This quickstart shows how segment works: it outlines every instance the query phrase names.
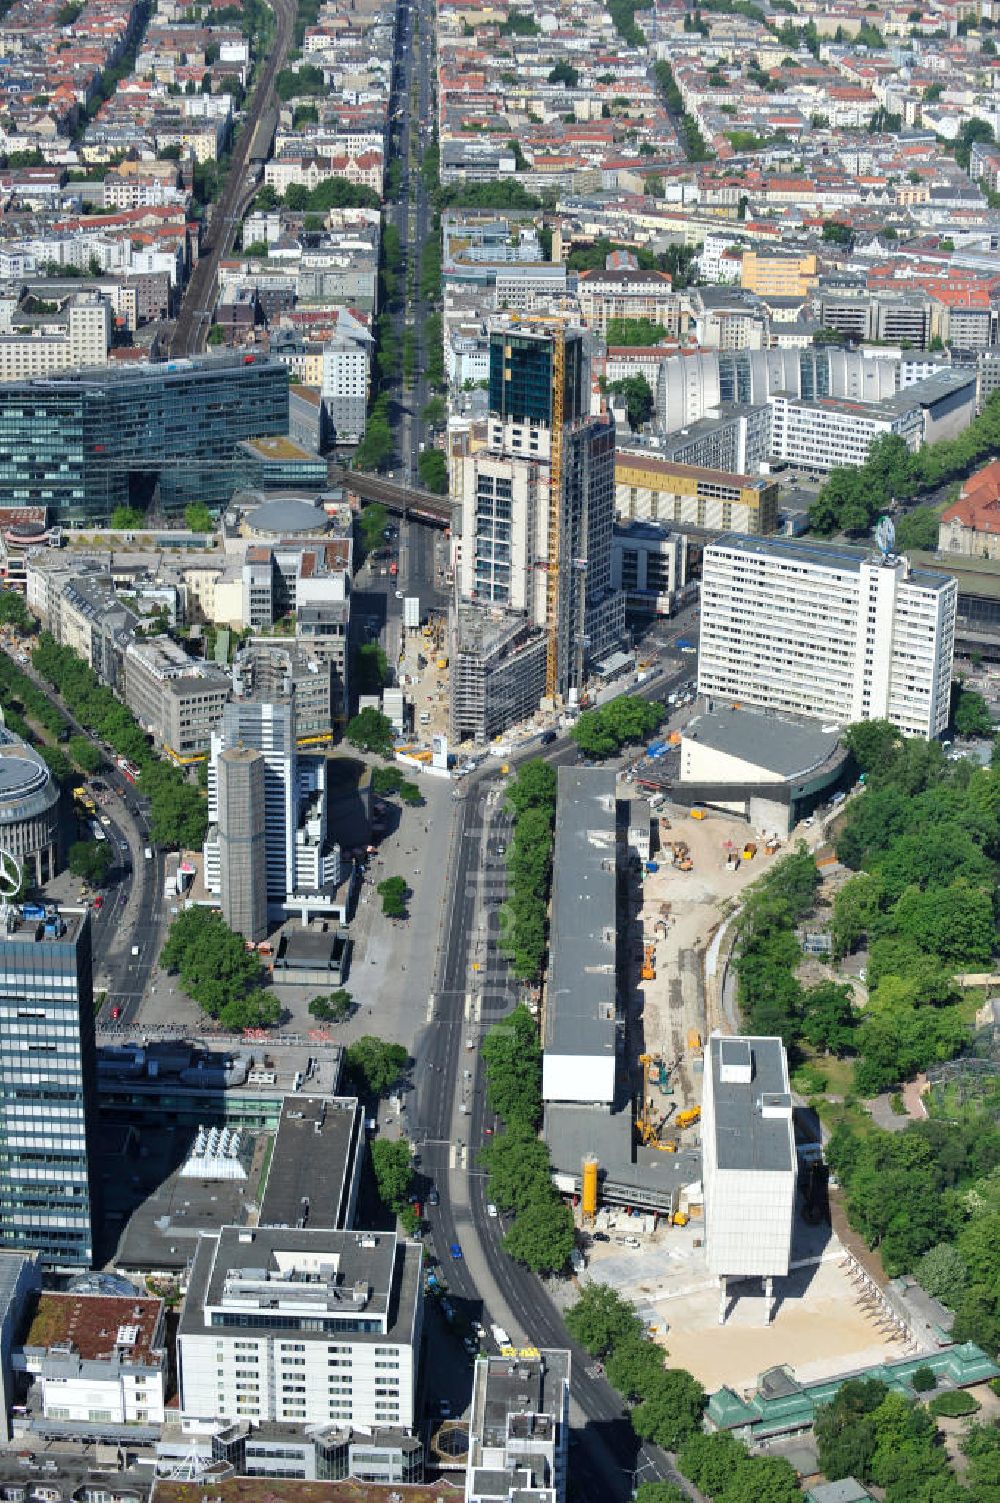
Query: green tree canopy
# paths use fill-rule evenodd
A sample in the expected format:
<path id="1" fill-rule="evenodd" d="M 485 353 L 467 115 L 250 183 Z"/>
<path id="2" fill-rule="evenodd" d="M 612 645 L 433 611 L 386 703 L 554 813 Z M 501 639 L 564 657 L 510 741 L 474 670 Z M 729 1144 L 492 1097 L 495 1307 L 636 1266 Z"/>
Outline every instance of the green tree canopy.
<path id="1" fill-rule="evenodd" d="M 392 725 L 386 716 L 369 705 L 349 721 L 345 731 L 345 739 L 362 751 L 390 756 L 393 750 L 394 736 Z"/>
<path id="2" fill-rule="evenodd" d="M 607 320 L 606 335 L 607 346 L 641 347 L 657 345 L 668 338 L 668 330 L 664 326 L 646 317 L 636 318 L 613 317 Z"/>
<path id="3" fill-rule="evenodd" d="M 244 939 L 230 930 L 216 910 L 195 907 L 185 910 L 174 919 L 160 956 L 160 963 L 167 971 L 178 974 L 185 990 L 207 1014 L 235 1031 L 272 1024 L 278 1020 L 280 1008 L 276 998 L 262 991 L 263 974 L 258 956 L 247 949 Z"/>
<path id="4" fill-rule="evenodd" d="M 185 509 L 184 514 L 186 527 L 192 532 L 203 533 L 209 533 L 214 531 L 214 520 L 212 512 L 206 504 L 200 503 L 190 503 Z"/>
<path id="5" fill-rule="evenodd" d="M 493 1026 L 484 1038 L 481 1048 L 486 1074 L 487 1099 L 491 1108 L 511 1127 L 532 1130 L 537 1127 L 540 1113 L 541 1073 L 541 1050 L 536 1022 L 526 1007 L 519 1004 L 507 1018 Z"/>
<path id="6" fill-rule="evenodd" d="M 577 1302 L 566 1312 L 565 1323 L 570 1336 L 596 1358 L 603 1359 L 619 1346 L 640 1340 L 643 1334 L 643 1327 L 632 1303 L 610 1286 L 595 1282 L 585 1285 Z"/>
<path id="7" fill-rule="evenodd" d="M 392 1140 L 380 1137 L 373 1140 L 370 1145 L 371 1159 L 380 1198 L 385 1206 L 398 1214 L 407 1203 L 413 1177 L 413 1164 L 410 1143 L 404 1138 Z"/>
<path id="8" fill-rule="evenodd" d="M 407 884 L 404 878 L 400 876 L 393 876 L 385 879 L 378 884 L 376 891 L 382 899 L 384 916 L 394 918 L 405 918 L 407 913 L 406 902 L 409 892 Z"/>
<path id="9" fill-rule="evenodd" d="M 341 988 L 326 996 L 316 996 L 309 1002 L 307 1010 L 310 1016 L 320 1021 L 341 1022 L 346 1021 L 351 1015 L 353 1003 L 351 994 L 345 989 Z"/>
<path id="10" fill-rule="evenodd" d="M 112 856 L 109 843 L 90 840 L 80 840 L 71 844 L 68 855 L 68 866 L 72 873 L 94 887 L 100 886 L 106 879 L 112 863 Z"/>
<path id="11" fill-rule="evenodd" d="M 566 1265 L 574 1246 L 574 1225 L 572 1211 L 548 1184 L 544 1192 L 531 1196 L 521 1208 L 504 1238 L 504 1248 L 510 1256 L 540 1274 L 557 1273 Z"/>
<path id="12" fill-rule="evenodd" d="M 632 1412 L 632 1423 L 637 1435 L 670 1450 L 676 1450 L 700 1428 L 707 1397 L 702 1387 L 692 1375 L 682 1369 L 663 1369 L 647 1386 L 641 1403 Z"/>
<path id="13" fill-rule="evenodd" d="M 623 378 L 610 383 L 609 390 L 625 398 L 627 418 L 631 432 L 638 432 L 651 418 L 654 408 L 654 395 L 645 375 L 640 374 Z"/>
<path id="14" fill-rule="evenodd" d="M 958 735 L 966 737 L 990 737 L 994 733 L 993 718 L 985 699 L 980 693 L 959 687 L 955 696 L 952 711 L 954 729 Z"/>
<path id="15" fill-rule="evenodd" d="M 387 1042 L 371 1035 L 364 1035 L 348 1047 L 346 1060 L 349 1071 L 361 1084 L 368 1094 L 377 1097 L 384 1095 L 399 1082 L 410 1063 L 410 1057 L 406 1049 L 400 1044 Z"/>

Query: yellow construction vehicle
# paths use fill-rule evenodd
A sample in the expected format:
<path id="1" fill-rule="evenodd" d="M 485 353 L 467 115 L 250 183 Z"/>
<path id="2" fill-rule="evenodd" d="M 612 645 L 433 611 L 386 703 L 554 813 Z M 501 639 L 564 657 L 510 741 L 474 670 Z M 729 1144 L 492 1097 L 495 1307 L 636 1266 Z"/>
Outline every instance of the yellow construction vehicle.
<path id="1" fill-rule="evenodd" d="M 645 981 L 655 979 L 655 945 L 651 943 L 644 944 L 644 952 L 641 973 L 641 979 Z"/>
<path id="2" fill-rule="evenodd" d="M 674 1226 L 681 1227 L 688 1225 L 689 1218 L 686 1213 L 678 1211 L 672 1216 L 671 1221 Z"/>
<path id="3" fill-rule="evenodd" d="M 655 1104 L 650 1093 L 650 1072 L 653 1065 L 659 1066 L 659 1062 L 652 1055 L 643 1054 L 638 1057 L 642 1070 L 642 1094 L 636 1116 L 636 1129 L 643 1146 L 666 1152 L 676 1152 L 679 1147 L 675 1140 L 661 1140 L 660 1135 L 670 1111 L 658 1116 Z"/>
<path id="4" fill-rule="evenodd" d="M 690 1051 L 698 1051 L 702 1046 L 702 1041 L 700 1033 L 694 1029 L 688 1030 L 687 1041 L 687 1046 Z"/>
<path id="5" fill-rule="evenodd" d="M 700 1105 L 680 1111 L 677 1115 L 676 1120 L 677 1126 L 682 1129 L 695 1124 L 700 1120 L 701 1112 Z"/>

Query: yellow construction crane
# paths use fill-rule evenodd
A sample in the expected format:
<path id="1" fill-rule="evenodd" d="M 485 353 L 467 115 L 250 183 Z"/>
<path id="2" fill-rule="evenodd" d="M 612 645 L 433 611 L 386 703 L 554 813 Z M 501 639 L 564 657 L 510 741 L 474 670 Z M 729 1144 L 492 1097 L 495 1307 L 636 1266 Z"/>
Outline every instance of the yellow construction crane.
<path id="1" fill-rule="evenodd" d="M 548 537 L 548 568 L 546 576 L 546 617 L 547 639 L 546 666 L 546 696 L 552 701 L 557 695 L 559 683 L 560 536 L 562 501 L 562 460 L 565 393 L 565 328 L 560 321 L 555 327 L 553 335 L 553 360 Z"/>

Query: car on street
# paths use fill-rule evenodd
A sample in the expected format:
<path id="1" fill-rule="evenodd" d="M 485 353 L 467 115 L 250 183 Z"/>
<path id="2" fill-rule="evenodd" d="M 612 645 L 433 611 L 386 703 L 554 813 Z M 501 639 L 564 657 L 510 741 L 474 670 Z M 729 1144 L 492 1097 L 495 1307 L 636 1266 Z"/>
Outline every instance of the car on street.
<path id="1" fill-rule="evenodd" d="M 395 598 L 400 600 L 404 599 L 404 591 L 401 589 L 397 589 L 395 592 Z"/>
<path id="2" fill-rule="evenodd" d="M 498 1211 L 497 1206 L 491 1202 L 486 1205 L 487 1215 L 492 1219 L 496 1219 L 498 1216 Z"/>
<path id="3" fill-rule="evenodd" d="M 549 745 L 556 741 L 557 737 L 556 731 L 552 730 L 548 730 L 543 733 L 540 738 L 540 745 Z"/>
<path id="4" fill-rule="evenodd" d="M 430 1206 L 438 1206 L 440 1202 L 440 1197 L 438 1189 L 436 1187 L 432 1187 L 427 1196 L 427 1204 Z"/>
<path id="5" fill-rule="evenodd" d="M 456 1243 L 450 1245 L 450 1255 L 453 1260 L 458 1261 L 462 1260 L 463 1256 L 461 1246 Z"/>
<path id="6" fill-rule="evenodd" d="M 122 1009 L 120 1005 L 117 1004 L 112 1007 L 110 1016 L 112 1021 L 116 1022 L 120 1020 L 122 1013 Z"/>

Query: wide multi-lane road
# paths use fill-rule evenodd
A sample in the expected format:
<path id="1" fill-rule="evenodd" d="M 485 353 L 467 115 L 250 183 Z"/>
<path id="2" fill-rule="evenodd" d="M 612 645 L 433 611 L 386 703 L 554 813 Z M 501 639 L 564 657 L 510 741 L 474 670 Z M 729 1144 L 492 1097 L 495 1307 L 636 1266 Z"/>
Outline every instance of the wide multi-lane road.
<path id="1" fill-rule="evenodd" d="M 236 227 L 241 221 L 258 187 L 248 176 L 250 156 L 261 121 L 275 105 L 275 80 L 284 63 L 291 41 L 296 10 L 295 0 L 270 0 L 275 21 L 275 32 L 243 119 L 241 131 L 234 144 L 222 192 L 212 207 L 207 239 L 202 243 L 198 262 L 188 282 L 170 342 L 170 352 L 175 357 L 189 356 L 203 351 L 216 300 L 218 265 L 232 248 Z"/>
<path id="2" fill-rule="evenodd" d="M 460 787 L 450 869 L 444 874 L 446 900 L 437 983 L 430 1019 L 416 1048 L 416 1096 L 410 1111 L 411 1130 L 420 1148 L 422 1173 L 437 1187 L 441 1202 L 428 1210 L 434 1247 L 443 1264 L 453 1298 L 464 1302 L 472 1317 L 507 1324 L 514 1339 L 535 1346 L 570 1347 L 573 1358 L 571 1398 L 574 1442 L 570 1463 L 576 1497 L 594 1503 L 630 1498 L 637 1481 L 672 1480 L 696 1497 L 664 1451 L 635 1439 L 622 1398 L 593 1368 L 592 1358 L 570 1341 L 559 1311 L 542 1282 L 502 1251 L 503 1221 L 488 1214 L 484 1179 L 476 1159 L 495 1123 L 487 1107 L 479 1052 L 466 1047 L 514 1006 L 517 991 L 496 944 L 497 912 L 505 892 L 505 865 L 497 847 L 509 840 L 509 820 L 502 806 L 502 789 L 496 764 Z M 671 666 L 642 685 L 639 693 L 662 698 L 686 676 L 684 665 Z M 562 740 L 542 754 L 556 766 L 576 760 L 576 748 Z M 460 1261 L 448 1258 L 452 1243 L 463 1248 Z M 460 1390 L 451 1400 L 463 1401 Z"/>

